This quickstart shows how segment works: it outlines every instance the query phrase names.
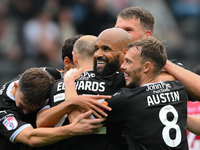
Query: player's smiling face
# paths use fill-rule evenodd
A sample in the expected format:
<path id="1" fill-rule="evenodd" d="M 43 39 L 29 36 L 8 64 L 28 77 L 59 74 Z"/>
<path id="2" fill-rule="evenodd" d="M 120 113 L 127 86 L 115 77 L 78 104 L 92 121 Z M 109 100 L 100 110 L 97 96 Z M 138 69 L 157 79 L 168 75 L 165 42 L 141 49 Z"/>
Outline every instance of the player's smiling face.
<path id="1" fill-rule="evenodd" d="M 121 66 L 122 70 L 123 68 L 125 73 L 126 86 L 129 87 L 138 87 L 141 79 L 142 67 L 143 63 L 142 65 L 141 60 L 140 52 L 136 47 L 132 47 L 132 49 L 131 47 L 129 51 L 128 49 L 126 56 L 125 54 L 125 60 L 123 64 Z"/>
<path id="2" fill-rule="evenodd" d="M 120 60 L 121 44 L 120 42 L 116 43 L 116 41 L 110 38 L 105 38 L 105 36 L 106 35 L 98 37 L 98 38 L 96 42 L 95 47 L 94 60 L 95 58 L 94 67 L 94 71 L 98 74 L 103 75 L 101 76 L 109 75 L 119 70 L 120 62 Z"/>

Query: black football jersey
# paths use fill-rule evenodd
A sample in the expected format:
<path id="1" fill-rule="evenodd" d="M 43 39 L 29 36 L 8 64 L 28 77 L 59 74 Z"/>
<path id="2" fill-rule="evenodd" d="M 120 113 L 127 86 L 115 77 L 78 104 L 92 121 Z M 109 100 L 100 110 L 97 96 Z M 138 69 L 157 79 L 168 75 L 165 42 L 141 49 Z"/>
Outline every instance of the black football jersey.
<path id="1" fill-rule="evenodd" d="M 101 128 L 99 133 L 98 134 L 90 135 L 78 136 L 67 139 L 63 141 L 61 141 L 45 148 L 45 150 L 50 150 L 57 149 L 62 150 L 66 149 L 75 150 L 79 149 L 84 150 L 120 150 L 121 140 L 121 127 L 120 127 L 116 125 L 110 124 L 106 127 Z M 98 95 L 96 94 L 107 95 L 111 95 L 118 91 L 120 88 L 125 86 L 124 73 L 121 73 L 117 72 L 111 75 L 106 77 L 102 77 L 96 76 L 94 72 L 92 71 L 87 71 L 82 74 L 80 78 L 75 81 L 75 86 L 77 91 L 79 95 L 85 94 Z M 64 101 L 65 100 L 64 85 L 63 79 L 55 81 L 52 85 L 52 87 L 50 93 L 51 94 L 49 98 L 50 106 L 51 107 L 55 106 Z M 68 119 L 66 114 L 56 125 L 56 126 L 60 126 L 69 124 L 69 123 Z"/>
<path id="2" fill-rule="evenodd" d="M 0 149 L 4 150 L 9 149 L 9 150 L 13 149 L 15 150 L 19 150 L 21 145 L 20 143 L 14 143 L 14 141 L 16 137 L 21 131 L 27 127 L 31 126 L 32 125 L 24 121 L 23 116 L 18 110 L 15 104 L 15 100 L 13 96 L 10 92 L 14 85 L 14 82 L 17 82 L 19 78 L 19 76 L 17 77 L 11 81 L 3 85 L 0 91 Z"/>
<path id="3" fill-rule="evenodd" d="M 75 86 L 77 90 L 78 94 L 90 94 L 94 95 L 98 94 L 103 95 L 109 95 L 113 94 L 120 89 L 120 88 L 125 86 L 124 73 L 121 73 L 117 72 L 109 76 L 104 77 L 98 76 L 95 75 L 93 71 L 85 71 L 81 76 L 75 83 Z M 110 124 L 107 126 L 105 126 L 101 128 L 99 133 L 97 134 L 80 136 L 76 138 L 76 144 L 74 145 L 74 149 L 91 150 L 120 150 L 121 148 L 121 131 L 122 131 L 121 127 L 115 124 Z"/>
<path id="4" fill-rule="evenodd" d="M 96 94 L 103 95 L 109 95 L 113 94 L 120 89 L 120 88 L 125 86 L 125 84 L 124 73 L 121 73 L 117 72 L 111 75 L 103 77 L 101 76 L 96 76 L 94 72 L 95 71 L 87 71 L 83 73 L 82 74 L 80 78 L 76 80 L 75 85 L 77 91 L 79 95 L 86 94 L 91 94 L 98 95 Z"/>
<path id="5" fill-rule="evenodd" d="M 118 92 L 113 95 L 112 99 L 107 100 L 108 104 L 112 109 L 112 111 L 108 112 L 108 116 L 105 122 L 107 124 L 114 123 L 122 126 L 128 145 L 131 150 L 188 150 L 187 138 L 186 134 L 187 124 L 187 101 L 188 99 L 186 91 L 184 87 L 180 82 L 176 81 L 169 81 L 153 84 L 147 84 L 141 87 L 135 88 L 134 89 L 128 88 L 123 88 Z"/>

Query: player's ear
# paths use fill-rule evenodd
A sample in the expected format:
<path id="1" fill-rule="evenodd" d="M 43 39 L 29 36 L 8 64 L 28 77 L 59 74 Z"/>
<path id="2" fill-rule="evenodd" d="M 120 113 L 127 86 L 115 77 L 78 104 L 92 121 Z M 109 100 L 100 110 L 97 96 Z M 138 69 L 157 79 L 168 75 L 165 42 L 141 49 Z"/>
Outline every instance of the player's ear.
<path id="1" fill-rule="evenodd" d="M 18 82 L 14 82 L 14 87 L 17 88 L 18 86 Z"/>
<path id="2" fill-rule="evenodd" d="M 146 62 L 143 66 L 144 73 L 147 73 L 151 68 L 151 63 L 150 62 Z"/>
<path id="3" fill-rule="evenodd" d="M 153 33 L 149 30 L 148 30 L 146 31 L 145 32 L 145 37 L 150 37 L 152 34 Z"/>
<path id="4" fill-rule="evenodd" d="M 76 53 L 72 51 L 73 59 L 74 64 L 78 65 L 77 64 L 77 57 Z"/>
<path id="5" fill-rule="evenodd" d="M 66 56 L 64 59 L 64 63 L 65 71 L 68 71 L 71 67 L 72 63 L 70 59 Z"/>
<path id="6" fill-rule="evenodd" d="M 127 54 L 128 49 L 124 49 L 120 54 L 120 65 L 122 65 L 123 61 L 124 63 L 126 52 Z"/>

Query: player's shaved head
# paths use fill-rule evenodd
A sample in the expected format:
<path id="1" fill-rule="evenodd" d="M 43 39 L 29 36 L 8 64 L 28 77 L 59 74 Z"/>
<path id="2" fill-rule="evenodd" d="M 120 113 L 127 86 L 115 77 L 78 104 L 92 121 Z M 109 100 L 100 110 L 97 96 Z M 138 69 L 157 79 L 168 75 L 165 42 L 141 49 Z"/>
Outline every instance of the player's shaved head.
<path id="1" fill-rule="evenodd" d="M 80 55 L 83 59 L 83 56 L 92 56 L 93 58 L 94 52 L 94 47 L 97 37 L 92 35 L 86 35 L 84 36 L 83 36 L 76 41 L 74 47 L 73 51 L 76 53 L 79 58 L 80 58 Z"/>
<path id="2" fill-rule="evenodd" d="M 117 28 L 111 28 L 107 29 L 100 33 L 97 39 L 97 40 L 101 40 L 103 39 L 106 45 L 107 44 L 112 44 L 110 45 L 118 43 L 120 45 L 117 45 L 121 47 L 120 48 L 121 52 L 128 44 L 132 42 L 130 35 L 125 31 L 123 29 Z"/>

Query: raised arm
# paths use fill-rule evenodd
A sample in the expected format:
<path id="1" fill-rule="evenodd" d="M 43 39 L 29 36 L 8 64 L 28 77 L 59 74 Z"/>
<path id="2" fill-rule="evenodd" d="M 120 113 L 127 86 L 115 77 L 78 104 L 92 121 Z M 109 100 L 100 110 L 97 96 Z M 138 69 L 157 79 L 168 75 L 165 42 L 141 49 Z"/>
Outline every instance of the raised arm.
<path id="1" fill-rule="evenodd" d="M 176 80 L 177 80 L 183 84 L 187 90 L 187 91 L 189 95 L 193 100 L 200 101 L 200 76 L 192 72 L 177 65 L 172 63 L 173 62 L 167 61 L 167 63 L 165 67 L 164 68 L 166 71 L 176 78 Z"/>
<path id="2" fill-rule="evenodd" d="M 51 108 L 45 109 L 38 113 L 36 124 L 37 122 L 37 127 L 50 127 L 55 125 L 64 115 L 69 113 L 72 109 L 76 108 L 80 108 L 82 110 L 86 111 L 90 110 L 94 113 L 97 113 L 93 110 L 95 110 L 105 116 L 107 116 L 108 115 L 99 108 L 100 107 L 110 111 L 112 109 L 107 106 L 98 102 L 97 101 L 97 100 L 102 99 L 107 99 L 111 98 L 111 96 L 97 95 L 96 96 L 90 95 L 79 95 L 77 96 L 73 96 L 70 98 L 69 98 L 63 102 Z"/>
<path id="3" fill-rule="evenodd" d="M 50 127 L 55 125 L 64 115 L 68 113 L 72 110 L 74 106 L 72 102 L 73 101 L 65 101 L 53 107 L 44 109 L 40 111 L 37 115 L 37 119 L 36 121 L 37 127 Z"/>
<path id="4" fill-rule="evenodd" d="M 188 127 L 187 127 L 189 131 L 197 135 L 200 135 L 200 117 L 199 116 L 189 115 L 188 116 L 187 121 Z"/>
<path id="5" fill-rule="evenodd" d="M 78 94 L 77 93 L 75 87 L 75 80 L 80 77 L 81 73 L 82 73 L 82 69 L 80 69 L 74 68 L 76 69 L 71 69 L 66 73 L 64 77 L 65 91 L 65 97 L 67 98 L 66 101 L 68 101 L 70 97 L 71 97 Z M 101 118 L 101 115 L 106 117 L 107 115 L 101 108 L 105 109 L 109 111 L 111 110 L 111 108 L 101 103 L 97 102 L 97 100 L 102 99 L 107 99 L 111 98 L 111 96 L 95 95 L 90 95 L 90 97 L 96 99 L 94 102 L 94 100 L 89 102 L 88 105 L 88 109 L 92 111 L 95 116 Z M 82 113 L 83 113 L 83 107 L 75 107 L 69 114 L 68 112 L 68 117 L 70 122 L 74 120 L 76 117 L 78 115 Z M 84 100 L 81 99 L 80 104 L 83 103 L 85 103 Z M 82 95 L 85 96 L 87 95 Z M 100 115 L 98 114 L 102 114 Z"/>
<path id="6" fill-rule="evenodd" d="M 74 136 L 80 135 L 93 134 L 98 132 L 98 128 L 102 127 L 103 124 L 100 122 L 102 122 L 106 119 L 100 118 L 102 119 L 85 119 L 88 118 L 91 114 L 93 112 L 89 111 L 85 113 L 78 116 L 71 124 L 64 126 L 60 127 L 48 128 L 39 128 L 33 129 L 32 127 L 28 127 L 21 131 L 17 136 L 14 141 L 17 142 L 24 143 L 31 146 L 32 147 L 39 147 L 47 145 L 52 144 L 61 140 Z"/>
<path id="7" fill-rule="evenodd" d="M 55 125 L 65 114 L 69 114 L 70 111 L 75 108 L 78 108 L 85 111 L 91 110 L 95 116 L 99 117 L 102 115 L 105 116 L 107 116 L 108 115 L 99 108 L 102 108 L 107 110 L 111 110 L 112 109 L 107 106 L 98 102 L 97 101 L 97 100 L 102 99 L 108 99 L 112 97 L 110 96 L 98 95 L 94 96 L 90 95 L 81 95 L 77 96 L 76 90 L 74 84 L 75 79 L 79 77 L 82 72 L 82 71 L 80 68 L 79 70 L 72 70 L 64 77 L 68 79 L 66 80 L 65 81 L 65 90 L 67 91 L 65 94 L 65 101 L 53 107 L 40 111 L 37 116 L 37 122 L 36 120 L 37 126 L 38 127 L 50 127 Z M 102 114 L 100 116 L 98 113 Z M 77 115 L 74 117 L 75 118 Z"/>

